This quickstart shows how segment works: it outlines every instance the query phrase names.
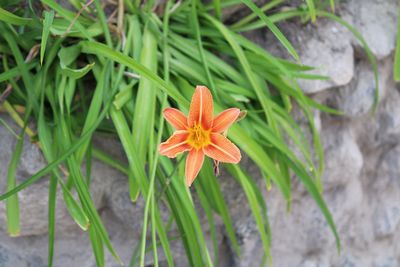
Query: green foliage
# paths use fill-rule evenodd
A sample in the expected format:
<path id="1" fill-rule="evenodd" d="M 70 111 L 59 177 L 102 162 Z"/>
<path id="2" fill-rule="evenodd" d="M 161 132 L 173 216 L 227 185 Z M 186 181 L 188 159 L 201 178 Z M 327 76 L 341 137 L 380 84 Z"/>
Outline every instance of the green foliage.
<path id="1" fill-rule="evenodd" d="M 131 266 L 144 266 L 145 254 L 151 251 L 156 262 L 161 247 L 169 266 L 174 266 L 170 242 L 173 238 L 170 233 L 170 226 L 173 221 L 178 229 L 190 266 L 218 265 L 218 246 L 216 238 L 215 216 L 220 216 L 233 249 L 240 255 L 240 249 L 228 208 L 210 162 L 206 162 L 192 189 L 186 187 L 182 176 L 183 158 L 169 159 L 158 155 L 157 145 L 170 134 L 172 129 L 164 124 L 162 109 L 171 105 L 184 111 L 188 110 L 190 98 L 196 85 L 203 84 L 212 90 L 216 103 L 216 112 L 228 107 L 237 107 L 248 112 L 246 119 L 239 122 L 229 131 L 229 136 L 260 170 L 264 178 L 259 181 L 247 174 L 242 166 L 225 166 L 244 192 L 258 228 L 266 256 L 271 260 L 270 249 L 271 233 L 268 222 L 267 207 L 257 183 L 262 182 L 269 190 L 272 182 L 281 192 L 290 208 L 292 198 L 291 179 L 300 179 L 321 210 L 333 232 L 340 250 L 340 241 L 331 215 L 322 197 L 323 151 L 311 112 L 315 108 L 335 114 L 339 112 L 315 102 L 303 94 L 295 79 L 326 79 L 327 77 L 309 74 L 310 67 L 275 57 L 238 33 L 266 26 L 298 62 L 297 52 L 274 23 L 297 16 L 314 20 L 319 16 L 326 16 L 345 24 L 332 14 L 318 10 L 319 5 L 310 0 L 307 5 L 287 11 L 271 11 L 285 1 L 281 0 L 271 1 L 259 9 L 252 1 L 212 1 L 208 6 L 197 0 L 178 2 L 168 1 L 162 14 L 156 15 L 152 10 L 153 0 L 141 7 L 138 1 L 125 1 L 125 13 L 115 25 L 110 23 L 98 0 L 86 8 L 80 1 L 70 0 L 74 10 L 67 10 L 53 0 L 42 0 L 40 12 L 33 9 L 26 13 L 15 3 L 7 7 L 15 13 L 0 8 L 0 52 L 3 60 L 0 66 L 0 93 L 9 83 L 13 90 L 3 105 L 7 111 L 21 127 L 21 131 L 35 139 L 49 165 L 17 186 L 15 179 L 15 173 L 22 146 L 22 133 L 17 142 L 17 146 L 10 165 L 7 190 L 0 198 L 7 201 L 7 217 L 11 235 L 19 232 L 19 214 L 17 193 L 49 174 L 49 266 L 53 265 L 55 217 L 57 186 L 61 187 L 65 204 L 72 218 L 89 236 L 98 267 L 104 265 L 105 248 L 120 262 L 89 192 L 91 178 L 90 163 L 94 157 L 127 175 L 131 200 L 136 201 L 140 194 L 145 200 L 142 237 L 132 256 Z M 91 138 L 95 134 L 112 134 L 121 141 L 129 164 L 125 165 L 92 145 Z M 243 3 L 254 12 L 229 26 L 222 21 L 223 8 Z M 192 194 L 197 194 L 208 221 L 213 242 L 214 262 L 205 241 L 204 232 L 192 200 Z M 310 145 L 303 131 L 292 117 L 291 112 L 294 102 L 309 121 L 313 139 Z M 171 216 L 171 222 L 162 221 L 160 204 L 167 206 Z M 22 105 L 26 109 L 23 121 L 14 109 L 13 105 Z M 23 122 L 31 118 L 37 123 L 34 129 L 27 128 Z M 302 155 L 297 157 L 288 145 L 289 140 Z M 35 56 L 35 50 L 40 43 L 39 58 Z M 82 172 L 81 165 L 86 162 L 87 172 Z M 364 41 L 350 25 L 349 29 Z M 335 1 L 329 1 L 333 10 Z"/>
<path id="2" fill-rule="evenodd" d="M 398 82 L 400 81 L 400 20 L 398 16 L 397 26 L 397 30 L 396 45 L 394 62 L 393 75 L 395 81 Z M 400 10 L 399 11 L 400 13 Z"/>

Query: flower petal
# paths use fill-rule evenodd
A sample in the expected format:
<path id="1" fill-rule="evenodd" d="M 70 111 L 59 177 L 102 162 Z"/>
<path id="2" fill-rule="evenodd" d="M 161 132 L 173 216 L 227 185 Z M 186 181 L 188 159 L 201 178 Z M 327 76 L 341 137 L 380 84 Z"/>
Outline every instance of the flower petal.
<path id="1" fill-rule="evenodd" d="M 204 153 L 215 160 L 227 163 L 238 163 L 241 159 L 241 155 L 240 151 L 234 144 L 221 134 L 217 133 L 211 133 L 211 144 L 204 148 L 203 149 Z"/>
<path id="2" fill-rule="evenodd" d="M 186 131 L 176 131 L 167 141 L 160 144 L 159 149 L 159 153 L 168 157 L 173 158 L 177 156 L 177 154 L 190 150 L 191 148 L 189 144 L 187 144 L 187 139 L 189 135 L 190 134 Z"/>
<path id="3" fill-rule="evenodd" d="M 201 124 L 206 131 L 212 127 L 213 119 L 213 102 L 212 95 L 208 88 L 204 86 L 196 86 L 195 92 L 192 98 L 190 109 L 189 113 L 188 122 L 189 127 L 193 127 L 196 124 L 202 123 Z"/>
<path id="4" fill-rule="evenodd" d="M 177 109 L 173 108 L 166 108 L 165 110 L 164 108 L 163 114 L 166 120 L 177 130 L 186 130 L 187 128 L 187 118 L 182 112 Z"/>
<path id="5" fill-rule="evenodd" d="M 236 108 L 230 108 L 225 110 L 219 114 L 215 117 L 213 122 L 212 131 L 220 133 L 224 131 L 230 127 L 236 120 L 238 117 L 240 113 L 240 109 Z"/>
<path id="6" fill-rule="evenodd" d="M 201 150 L 192 149 L 188 154 L 186 161 L 185 175 L 186 177 L 186 184 L 189 188 L 197 176 L 203 164 L 204 160 L 204 154 L 202 150 L 200 149 Z"/>

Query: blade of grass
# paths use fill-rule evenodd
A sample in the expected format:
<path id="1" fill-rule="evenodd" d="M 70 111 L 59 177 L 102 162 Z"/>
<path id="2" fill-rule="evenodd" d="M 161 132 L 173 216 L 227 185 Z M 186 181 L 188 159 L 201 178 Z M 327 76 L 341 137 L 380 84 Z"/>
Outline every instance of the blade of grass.
<path id="1" fill-rule="evenodd" d="M 249 205 L 252 211 L 252 213 L 257 225 L 263 245 L 265 253 L 268 259 L 270 259 L 270 265 L 272 264 L 272 260 L 270 250 L 270 243 L 265 226 L 265 224 L 261 215 L 262 213 L 259 205 L 257 199 L 256 194 L 252 188 L 252 187 L 248 180 L 251 179 L 244 174 L 239 166 L 235 165 L 229 165 L 227 168 L 234 176 L 238 180 L 242 187 L 246 195 L 249 202 Z"/>
<path id="2" fill-rule="evenodd" d="M 105 265 L 104 251 L 104 247 L 101 237 L 100 239 L 100 235 L 95 227 L 90 227 L 89 230 L 89 235 L 91 242 L 92 248 L 95 256 L 96 264 L 97 262 L 97 267 L 104 267 Z"/>
<path id="3" fill-rule="evenodd" d="M 98 77 L 96 87 L 87 114 L 83 127 L 81 136 L 89 130 L 96 122 L 98 114 L 101 109 L 103 103 L 102 102 L 104 94 L 106 87 L 109 83 L 110 76 L 111 66 L 110 62 L 107 62 L 101 71 L 100 77 Z M 88 146 L 90 142 L 86 142 L 85 144 L 80 147 L 76 153 L 76 158 L 78 162 L 82 162 Z"/>
<path id="4" fill-rule="evenodd" d="M 119 137 L 123 146 L 129 162 L 131 170 L 137 179 L 144 197 L 147 197 L 149 188 L 148 180 L 147 180 L 143 165 L 140 165 L 140 161 L 138 160 L 138 156 L 135 152 L 135 146 L 131 137 L 132 135 L 126 120 L 120 110 L 116 110 L 113 106 L 110 109 L 110 114 L 116 128 Z M 165 254 L 169 265 L 174 266 L 173 260 L 168 239 L 166 234 L 165 229 L 162 223 L 159 212 L 154 215 L 156 215 L 156 225 L 159 238 L 164 249 Z"/>
<path id="5" fill-rule="evenodd" d="M 330 4 L 331 10 L 334 14 L 335 11 L 335 0 L 330 0 Z"/>
<path id="6" fill-rule="evenodd" d="M 136 98 L 135 111 L 134 113 L 132 127 L 133 137 L 136 149 L 135 150 L 138 155 L 138 159 L 140 160 L 140 164 L 144 165 L 148 149 L 150 135 L 153 130 L 156 101 L 156 90 L 155 85 L 152 80 L 146 77 L 142 77 L 139 82 L 138 92 Z M 157 43 L 155 37 L 148 27 L 145 27 L 143 35 L 143 46 L 139 64 L 141 64 L 155 75 L 157 70 L 157 57 L 156 59 Z"/>
<path id="7" fill-rule="evenodd" d="M 309 11 L 312 23 L 313 22 L 317 21 L 316 20 L 316 11 L 314 3 L 314 0 L 306 0 L 306 1 Z"/>
<path id="8" fill-rule="evenodd" d="M 155 267 L 158 267 L 158 255 L 156 241 L 156 215 L 155 194 L 154 190 L 156 174 L 157 167 L 159 154 L 156 148 L 153 160 L 149 160 L 151 167 L 152 165 L 150 183 L 149 196 L 146 202 L 145 213 L 145 220 L 147 217 L 146 208 L 148 208 L 148 204 L 150 201 L 151 217 L 151 229 L 152 241 L 153 255 L 154 263 Z M 168 0 L 165 7 L 163 26 L 163 33 L 164 41 L 163 39 L 164 61 L 164 78 L 167 83 L 169 82 L 169 62 L 168 37 L 168 33 L 169 13 L 172 2 Z M 158 127 L 157 143 L 158 145 L 161 141 L 163 130 L 164 122 L 163 115 L 160 113 Z M 146 223 L 144 223 L 142 234 L 142 245 L 140 261 L 143 265 L 144 261 L 145 241 L 146 228 L 145 230 Z M 164 93 L 162 102 L 161 111 L 162 113 L 167 103 L 167 94 Z M 150 154 L 152 150 L 153 150 L 150 144 Z M 151 166 L 152 161 L 154 162 Z"/>
<path id="9" fill-rule="evenodd" d="M 57 178 L 53 175 L 51 175 L 50 179 L 49 192 L 48 213 L 48 266 L 51 267 L 53 266 L 54 249 L 55 231 L 56 218 L 55 215 L 56 204 L 57 186 Z"/>
<path id="10" fill-rule="evenodd" d="M 269 123 L 276 133 L 278 133 L 278 130 L 274 121 L 270 107 L 268 98 L 265 94 L 263 89 L 259 85 L 259 83 L 257 83 L 255 75 L 251 69 L 250 65 L 241 47 L 235 40 L 230 31 L 222 24 L 209 15 L 204 15 L 223 35 L 229 43 L 234 51 L 242 66 L 246 75 L 256 94 L 265 112 L 265 115 Z"/>
<path id="11" fill-rule="evenodd" d="M 396 45 L 395 52 L 394 63 L 393 76 L 395 81 L 398 82 L 400 81 L 400 8 L 399 10 L 399 15 L 397 18 L 397 30 Z"/>
<path id="12" fill-rule="evenodd" d="M 213 2 L 214 9 L 216 18 L 220 20 L 222 19 L 221 2 L 221 0 L 215 0 L 211 1 Z"/>
<path id="13" fill-rule="evenodd" d="M 18 77 L 20 74 L 19 68 L 18 67 L 14 67 L 1 73 L 0 76 L 0 82 L 2 82 Z M 33 69 L 37 66 L 37 62 L 32 62 L 27 64 L 26 65 L 27 69 L 29 70 Z"/>
<path id="14" fill-rule="evenodd" d="M 85 231 L 89 228 L 90 223 L 88 218 L 86 214 L 83 210 L 82 208 L 74 198 L 68 189 L 64 184 L 65 183 L 61 183 L 63 194 L 64 201 L 66 206 L 69 213 L 73 219 L 82 230 Z"/>
<path id="15" fill-rule="evenodd" d="M 0 7 L 0 20 L 10 24 L 17 25 L 26 25 L 32 22 L 32 19 L 28 18 L 23 18 L 15 15 Z"/>
<path id="16" fill-rule="evenodd" d="M 86 140 L 91 136 L 93 132 L 103 120 L 105 116 L 108 112 L 108 109 L 111 103 L 111 100 L 100 113 L 92 127 L 90 127 L 86 133 L 85 133 L 69 147 L 65 151 L 64 153 L 50 163 L 45 167 L 40 170 L 34 175 L 29 178 L 17 186 L 13 189 L 1 195 L 0 196 L 0 201 L 4 200 L 8 198 L 21 190 L 25 189 L 25 188 L 34 183 L 44 176 L 50 172 L 57 166 L 63 162 L 83 144 L 88 141 Z"/>
<path id="17" fill-rule="evenodd" d="M 157 85 L 176 101 L 189 107 L 189 101 L 173 88 L 162 79 L 147 68 L 133 59 L 121 53 L 111 49 L 100 43 L 83 41 L 79 44 L 81 44 L 83 53 L 93 54 L 97 54 L 111 59 L 132 69 L 138 73 L 142 76 L 147 78 Z"/>
<path id="18" fill-rule="evenodd" d="M 35 92 L 32 87 L 32 83 L 33 79 L 30 73 L 27 68 L 25 60 L 23 58 L 21 51 L 12 35 L 9 31 L 10 30 L 6 29 L 0 22 L 0 30 L 2 33 L 2 35 L 8 44 L 10 48 L 17 63 L 19 70 L 20 70 L 22 79 L 24 84 L 27 89 L 27 94 L 29 103 L 31 103 L 35 112 L 37 112 L 38 108 L 37 100 L 36 97 Z"/>
<path id="19" fill-rule="evenodd" d="M 47 42 L 50 30 L 50 26 L 52 25 L 54 17 L 54 12 L 53 10 L 49 12 L 48 11 L 44 11 L 43 29 L 41 41 L 40 54 L 40 62 L 42 66 L 43 62 L 43 61 L 45 53 Z"/>
<path id="20" fill-rule="evenodd" d="M 113 47 L 111 36 L 108 26 L 107 21 L 107 19 L 102 6 L 101 5 L 100 0 L 94 0 L 98 16 L 98 18 L 100 21 L 106 41 L 107 45 L 111 48 Z"/>
<path id="21" fill-rule="evenodd" d="M 298 16 L 298 10 L 289 10 L 288 11 L 284 11 L 277 13 L 274 14 L 268 17 L 272 23 L 277 23 L 281 21 L 287 20 Z M 231 28 L 237 32 L 243 32 L 250 31 L 266 27 L 266 24 L 261 20 L 257 20 L 257 21 L 249 23 L 249 24 L 239 27 L 235 28 Z M 303 20 L 308 20 L 309 18 L 309 13 L 303 10 L 302 14 Z"/>
<path id="22" fill-rule="evenodd" d="M 299 56 L 294 48 L 282 33 L 268 17 L 251 1 L 249 0 L 242 0 L 242 2 L 250 8 L 253 12 L 257 14 L 257 15 L 266 25 L 281 43 L 293 57 L 296 61 L 300 61 L 300 57 Z"/>
<path id="23" fill-rule="evenodd" d="M 94 65 L 94 63 L 93 63 L 85 65 L 83 68 L 75 69 L 74 69 L 61 65 L 62 73 L 67 76 L 75 79 L 79 79 L 86 75 L 93 67 Z"/>
<path id="24" fill-rule="evenodd" d="M 52 9 L 54 10 L 68 21 L 68 25 L 66 29 L 63 33 L 60 33 L 63 35 L 67 33 L 71 26 L 76 27 L 83 35 L 85 37 L 90 40 L 94 40 L 89 32 L 82 24 L 83 23 L 91 23 L 90 21 L 82 19 L 82 17 L 81 16 L 77 18 L 76 19 L 76 14 L 64 8 L 53 0 L 42 0 L 43 3 L 48 6 Z"/>
<path id="25" fill-rule="evenodd" d="M 286 182 L 282 180 L 281 176 L 278 170 L 273 162 L 263 149 L 258 144 L 253 138 L 240 127 L 237 125 L 235 125 L 230 129 L 229 134 L 232 140 L 266 173 L 269 174 L 271 178 L 275 183 L 281 191 L 287 201 L 291 201 L 291 194 L 290 189 L 286 183 Z"/>
<path id="26" fill-rule="evenodd" d="M 208 193 L 211 197 L 209 198 L 212 199 L 217 211 L 220 215 L 223 221 L 226 228 L 227 233 L 231 243 L 236 253 L 240 256 L 240 248 L 233 226 L 232 220 L 229 213 L 226 202 L 223 198 L 223 194 L 218 183 L 211 166 L 210 161 L 206 160 L 204 165 L 199 175 L 199 179 L 204 192 Z"/>
<path id="27" fill-rule="evenodd" d="M 7 199 L 6 205 L 7 223 L 7 229 L 10 236 L 20 236 L 20 213 L 18 195 L 16 194 Z M 24 130 L 22 129 L 21 133 L 18 138 L 16 144 L 15 148 L 8 167 L 7 182 L 7 191 L 13 190 L 16 186 L 16 172 L 17 168 L 21 155 L 23 147 L 24 139 Z"/>
<path id="28" fill-rule="evenodd" d="M 208 85 L 211 89 L 216 100 L 218 103 L 219 99 L 218 92 L 216 87 L 212 76 L 208 66 L 208 62 L 207 62 L 204 51 L 201 37 L 201 33 L 199 24 L 197 10 L 196 6 L 197 4 L 197 0 L 192 0 L 191 3 L 191 25 L 196 39 L 199 52 L 201 58 L 201 62 L 207 77 Z"/>
<path id="29" fill-rule="evenodd" d="M 86 211 L 87 212 L 93 227 L 97 230 L 96 239 L 97 235 L 102 241 L 116 260 L 116 261 L 122 265 L 123 263 L 111 244 L 109 237 L 106 230 L 96 209 L 90 196 L 90 193 L 85 182 L 77 163 L 74 158 L 70 157 L 67 160 L 68 169 L 69 169 L 79 196 Z"/>
<path id="30" fill-rule="evenodd" d="M 190 193 L 183 180 L 184 174 L 177 173 L 171 177 L 170 183 L 166 191 L 169 199 L 170 205 L 176 219 L 178 226 L 184 234 L 183 239 L 185 247 L 191 266 L 212 266 L 212 262 L 203 235 L 200 222 L 196 211 L 194 208 Z M 171 173 L 173 168 L 170 161 L 164 160 L 160 160 L 163 166 L 167 171 L 167 173 Z"/>
<path id="31" fill-rule="evenodd" d="M 335 238 L 338 253 L 340 253 L 341 247 L 341 242 L 334 222 L 332 216 L 316 186 L 313 181 L 309 178 L 308 174 L 305 172 L 300 168 L 294 162 L 289 159 L 288 158 L 287 162 L 290 167 L 294 170 L 317 204 L 327 221 L 329 226 L 330 227 Z"/>
<path id="32" fill-rule="evenodd" d="M 251 13 L 242 19 L 237 22 L 236 22 L 230 27 L 234 30 L 243 26 L 247 24 L 257 17 L 257 14 L 253 12 Z M 259 9 L 263 12 L 264 13 L 269 10 L 284 2 L 284 0 L 274 0 L 267 3 Z"/>
<path id="33" fill-rule="evenodd" d="M 145 79 L 141 79 L 139 85 L 139 89 L 136 101 L 136 111 L 134 117 L 133 123 L 134 139 L 136 136 L 136 145 L 138 153 L 143 165 L 146 155 L 146 146 L 150 154 L 153 150 L 152 147 L 151 135 L 154 125 L 154 121 L 156 97 L 155 89 L 151 81 Z M 155 219 L 154 190 L 155 184 L 156 170 L 158 162 L 158 151 L 156 150 L 152 160 L 149 160 L 149 164 L 151 168 L 150 184 L 145 206 L 140 255 L 140 267 L 144 267 L 148 216 L 149 216 L 149 208 L 151 210 L 152 227 L 152 239 L 155 239 L 154 235 L 155 231 L 154 226 L 156 222 Z M 143 35 L 143 45 L 141 57 L 141 63 L 155 73 L 157 69 L 156 49 L 157 51 L 156 39 L 146 26 Z M 159 131 L 157 137 L 157 144 L 161 142 L 163 126 L 163 117 L 161 113 L 159 123 Z M 157 248 L 153 246 L 153 258 L 157 258 Z M 165 107 L 167 101 L 166 96 L 163 98 L 162 109 Z M 167 60 L 164 64 L 168 64 Z M 148 144 L 150 140 L 150 147 Z"/>
<path id="34" fill-rule="evenodd" d="M 217 236 L 215 222 L 211 206 L 202 188 L 199 184 L 196 183 L 195 186 L 200 202 L 201 205 L 206 215 L 207 220 L 209 225 L 210 234 L 213 246 L 214 255 L 214 261 L 213 259 L 214 266 L 218 266 L 219 260 L 219 246 Z"/>
<path id="35" fill-rule="evenodd" d="M 81 206 L 76 202 L 74 198 L 70 192 L 66 187 L 63 182 L 57 169 L 56 168 L 52 170 L 52 176 L 56 177 L 60 183 L 63 194 L 64 202 L 69 213 L 73 219 L 78 225 L 84 231 L 88 229 L 89 225 L 89 220 L 86 214 L 83 210 Z M 52 142 L 53 138 L 51 136 L 50 130 L 48 126 L 44 120 L 43 107 L 43 103 L 42 101 L 38 122 L 38 128 L 39 138 L 41 149 L 47 161 L 50 162 L 54 160 L 54 155 L 52 147 Z"/>
<path id="36" fill-rule="evenodd" d="M 112 167 L 124 174 L 127 175 L 128 175 L 128 168 L 120 162 L 113 157 L 109 155 L 100 149 L 93 146 L 92 153 L 93 157 L 94 157 L 99 160 Z"/>

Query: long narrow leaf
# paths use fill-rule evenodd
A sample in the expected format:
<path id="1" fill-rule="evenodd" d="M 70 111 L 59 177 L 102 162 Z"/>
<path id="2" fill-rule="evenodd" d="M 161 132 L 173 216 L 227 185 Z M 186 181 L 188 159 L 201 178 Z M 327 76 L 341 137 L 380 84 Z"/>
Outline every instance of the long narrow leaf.
<path id="1" fill-rule="evenodd" d="M 300 61 L 300 58 L 293 46 L 291 44 L 282 33 L 275 25 L 252 1 L 248 0 L 242 0 L 242 2 L 248 6 L 251 10 L 259 16 L 259 17 L 267 26 L 276 37 L 287 50 L 288 51 L 290 55 L 292 55 L 295 60 Z M 309 1 L 307 2 L 311 1 L 313 0 L 307 0 Z"/>
<path id="2" fill-rule="evenodd" d="M 44 55 L 45 53 L 47 42 L 50 30 L 50 26 L 52 25 L 54 17 L 54 11 L 50 11 L 50 12 L 45 11 L 44 13 L 43 28 L 41 41 L 40 54 L 40 63 L 43 64 Z"/>

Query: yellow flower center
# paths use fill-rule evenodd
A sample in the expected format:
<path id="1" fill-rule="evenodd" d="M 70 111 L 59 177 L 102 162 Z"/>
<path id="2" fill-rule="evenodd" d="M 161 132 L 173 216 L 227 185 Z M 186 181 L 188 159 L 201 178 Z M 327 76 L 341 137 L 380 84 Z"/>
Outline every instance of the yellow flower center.
<path id="1" fill-rule="evenodd" d="M 211 130 L 206 130 L 200 125 L 202 124 L 195 124 L 193 127 L 188 129 L 189 133 L 188 139 L 187 140 L 188 144 L 198 150 L 210 144 L 211 142 L 210 136 L 211 132 Z"/>

